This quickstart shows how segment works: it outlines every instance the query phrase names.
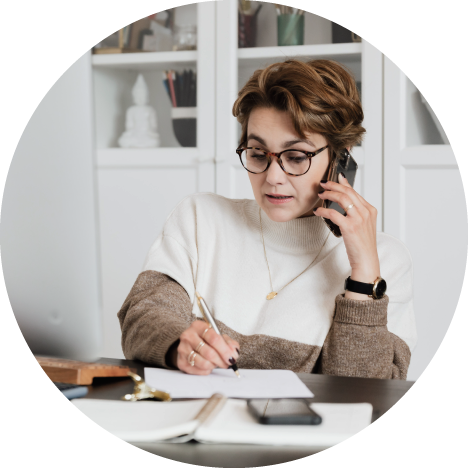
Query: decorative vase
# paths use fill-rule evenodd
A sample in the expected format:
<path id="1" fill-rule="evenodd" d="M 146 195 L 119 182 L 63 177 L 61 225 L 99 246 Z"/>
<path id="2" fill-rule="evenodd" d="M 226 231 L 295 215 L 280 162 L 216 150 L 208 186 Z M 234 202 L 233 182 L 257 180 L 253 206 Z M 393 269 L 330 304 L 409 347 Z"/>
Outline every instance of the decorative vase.
<path id="1" fill-rule="evenodd" d="M 171 110 L 172 123 L 175 136 L 182 147 L 196 147 L 197 143 L 196 139 L 197 127 L 197 107 L 173 107 Z"/>

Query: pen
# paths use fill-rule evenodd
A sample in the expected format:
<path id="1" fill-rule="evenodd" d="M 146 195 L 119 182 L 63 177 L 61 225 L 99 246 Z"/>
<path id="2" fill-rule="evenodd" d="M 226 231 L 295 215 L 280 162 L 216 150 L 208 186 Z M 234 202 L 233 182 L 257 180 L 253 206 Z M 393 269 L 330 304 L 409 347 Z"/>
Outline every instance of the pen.
<path id="1" fill-rule="evenodd" d="M 205 320 L 218 335 L 222 335 L 221 334 L 210 312 L 206 303 L 197 291 L 196 292 L 198 306 Z M 238 377 L 240 379 L 240 373 L 239 373 L 237 364 L 234 358 L 232 356 L 229 361 L 233 364 L 229 367 L 232 368 Z"/>

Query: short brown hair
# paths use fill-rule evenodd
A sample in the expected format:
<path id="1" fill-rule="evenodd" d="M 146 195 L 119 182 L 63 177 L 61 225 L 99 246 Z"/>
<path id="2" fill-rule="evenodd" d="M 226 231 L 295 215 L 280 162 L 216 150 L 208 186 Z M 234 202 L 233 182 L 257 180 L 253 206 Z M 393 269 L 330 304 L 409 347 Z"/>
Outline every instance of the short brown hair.
<path id="1" fill-rule="evenodd" d="M 247 126 L 250 114 L 253 109 L 259 107 L 273 108 L 290 113 L 296 132 L 301 138 L 305 138 L 305 132 L 315 132 L 323 135 L 333 150 L 338 151 L 348 147 L 352 147 L 361 142 L 365 130 L 361 125 L 364 116 L 356 83 L 351 73 L 343 65 L 331 60 L 313 60 L 305 62 L 293 59 L 272 64 L 263 69 L 256 70 L 241 90 L 233 106 L 233 114 L 242 125 L 241 144 L 247 141 Z"/>

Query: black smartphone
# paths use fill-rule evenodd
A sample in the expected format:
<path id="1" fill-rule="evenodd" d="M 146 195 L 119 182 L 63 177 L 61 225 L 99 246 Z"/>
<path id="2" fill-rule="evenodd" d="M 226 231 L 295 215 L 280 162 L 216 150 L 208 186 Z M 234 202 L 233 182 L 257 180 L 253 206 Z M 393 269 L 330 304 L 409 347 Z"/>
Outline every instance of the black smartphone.
<path id="1" fill-rule="evenodd" d="M 248 411 L 262 424 L 291 425 L 317 425 L 322 422 L 322 418 L 310 408 L 306 400 L 300 399 L 252 399 L 247 401 Z"/>
<path id="2" fill-rule="evenodd" d="M 341 171 L 344 173 L 349 185 L 354 186 L 355 179 L 358 166 L 356 162 L 346 148 L 338 153 L 335 153 L 331 163 L 330 164 L 327 176 L 327 180 L 330 181 L 338 182 L 338 177 Z M 328 200 L 324 200 L 322 206 L 326 208 L 331 208 L 346 216 L 345 212 L 338 203 Z M 331 221 L 329 219 L 323 218 L 325 222 L 333 234 L 337 237 L 341 237 L 342 235 L 339 227 Z"/>

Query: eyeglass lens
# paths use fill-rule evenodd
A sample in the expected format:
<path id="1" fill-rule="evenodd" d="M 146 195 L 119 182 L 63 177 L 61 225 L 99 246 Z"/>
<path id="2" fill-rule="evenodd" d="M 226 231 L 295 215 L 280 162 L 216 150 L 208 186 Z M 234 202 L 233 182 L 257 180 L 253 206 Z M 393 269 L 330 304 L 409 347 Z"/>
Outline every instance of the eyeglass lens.
<path id="1" fill-rule="evenodd" d="M 294 150 L 282 153 L 281 160 L 285 171 L 291 174 L 298 175 L 304 174 L 310 168 L 310 162 L 308 157 L 303 153 Z M 259 173 L 264 172 L 268 164 L 268 158 L 264 152 L 257 149 L 253 148 L 244 150 L 241 155 L 242 163 L 247 170 L 254 173 Z"/>

